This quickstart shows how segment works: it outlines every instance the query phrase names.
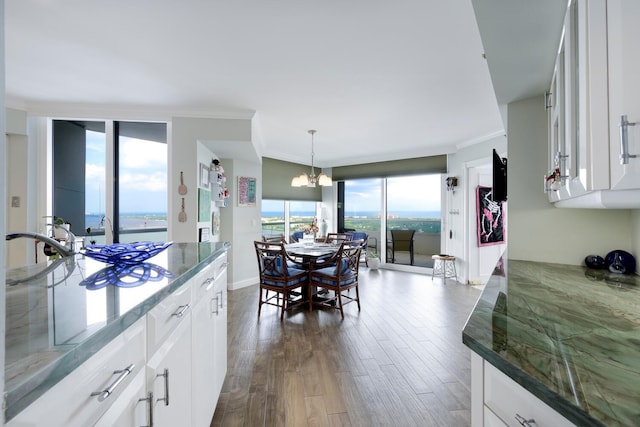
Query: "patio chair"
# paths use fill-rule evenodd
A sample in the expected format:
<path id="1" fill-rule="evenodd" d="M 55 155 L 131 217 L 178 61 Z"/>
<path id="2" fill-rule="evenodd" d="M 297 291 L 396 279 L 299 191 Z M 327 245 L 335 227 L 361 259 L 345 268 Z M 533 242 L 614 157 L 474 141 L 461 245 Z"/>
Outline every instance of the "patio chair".
<path id="1" fill-rule="evenodd" d="M 415 230 L 391 230 L 391 262 L 395 264 L 395 259 L 396 251 L 408 251 L 410 258 L 410 264 L 413 265 L 414 263 L 414 245 L 413 241 Z"/>

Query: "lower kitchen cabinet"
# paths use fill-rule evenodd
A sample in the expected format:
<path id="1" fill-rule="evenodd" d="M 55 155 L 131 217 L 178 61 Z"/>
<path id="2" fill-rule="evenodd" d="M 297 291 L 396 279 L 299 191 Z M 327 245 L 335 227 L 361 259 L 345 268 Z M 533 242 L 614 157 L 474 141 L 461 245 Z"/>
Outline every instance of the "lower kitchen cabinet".
<path id="1" fill-rule="evenodd" d="M 227 357 L 226 252 L 160 302 L 136 322 L 7 423 L 7 427 L 34 427 L 44 425 L 56 427 L 93 426 L 108 427 L 169 426 L 206 426 L 210 424 L 227 370 Z"/>
<path id="2" fill-rule="evenodd" d="M 192 400 L 193 426 L 208 426 L 211 421 L 226 373 L 227 363 L 226 343 L 227 339 L 226 274 L 226 255 L 219 258 L 198 277 L 193 285 L 195 304 L 193 314 L 191 365 L 193 370 L 192 395 L 197 397 Z"/>
<path id="3" fill-rule="evenodd" d="M 145 369 L 140 369 L 129 385 L 117 398 L 109 409 L 102 416 L 95 425 L 95 427 L 125 427 L 150 425 L 151 417 L 149 414 L 150 405 L 148 400 L 141 398 L 145 393 L 146 386 L 145 381 Z"/>
<path id="4" fill-rule="evenodd" d="M 471 357 L 472 380 L 482 380 L 482 386 L 472 384 L 472 427 L 534 426 L 539 427 L 574 427 L 576 426 L 507 376 L 477 354 L 472 352 Z"/>
<path id="5" fill-rule="evenodd" d="M 6 424 L 10 427 L 26 427 L 47 425 L 49 427 L 89 426 L 97 422 L 104 413 L 128 390 L 134 376 L 144 371 L 145 355 L 145 319 L 140 319 L 121 334 L 106 345 L 95 354 Z"/>
<path id="6" fill-rule="evenodd" d="M 158 350 L 148 359 L 146 372 L 147 392 L 153 392 L 153 425 L 157 427 L 191 426 L 191 387 L 192 373 L 189 361 L 191 357 L 191 313 L 185 313 L 177 326 L 165 340 Z"/>

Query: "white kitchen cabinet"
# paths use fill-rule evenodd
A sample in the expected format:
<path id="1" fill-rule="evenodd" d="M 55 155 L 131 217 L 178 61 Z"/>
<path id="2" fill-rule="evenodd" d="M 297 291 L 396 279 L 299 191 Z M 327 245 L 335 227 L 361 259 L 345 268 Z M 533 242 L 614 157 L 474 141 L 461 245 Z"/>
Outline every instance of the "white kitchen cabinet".
<path id="1" fill-rule="evenodd" d="M 191 284 L 184 285 L 147 314 L 148 344 L 148 358 L 146 368 L 146 376 L 147 392 L 152 392 L 154 397 L 153 408 L 153 414 L 154 426 L 166 426 L 191 425 L 191 378 L 192 374 L 190 361 L 191 357 L 192 298 L 191 293 Z"/>
<path id="2" fill-rule="evenodd" d="M 191 361 L 193 372 L 192 395 L 199 397 L 192 400 L 192 412 L 194 425 L 208 426 L 213 416 L 224 378 L 226 374 L 227 359 L 226 344 L 227 335 L 226 302 L 226 271 L 227 259 L 226 254 L 217 259 L 194 280 L 194 298 L 195 304 L 193 312 L 192 349 Z"/>
<path id="3" fill-rule="evenodd" d="M 472 408 L 478 408 L 476 412 L 472 413 L 472 427 L 500 427 L 507 426 L 518 427 L 524 425 L 523 421 L 529 421 L 529 425 L 539 427 L 575 427 L 575 425 L 514 381 L 473 351 L 471 355 L 472 401 Z M 482 386 L 473 383 L 481 380 Z"/>
<path id="4" fill-rule="evenodd" d="M 626 115 L 629 122 L 640 121 L 640 85 L 634 78 L 640 70 L 640 59 L 633 44 L 640 34 L 636 24 L 640 18 L 638 2 L 631 0 L 574 0 L 569 2 L 552 82 L 547 99 L 549 114 L 549 169 L 547 176 L 557 171 L 553 179 L 547 179 L 545 187 L 551 201 L 559 207 L 616 208 L 629 208 L 640 207 L 640 158 L 631 157 L 626 165 L 620 165 L 620 123 L 622 115 Z M 640 126 L 628 126 L 629 153 L 633 155 L 640 151 Z M 616 190 L 634 190 L 622 192 Z"/>
<path id="5" fill-rule="evenodd" d="M 179 324 L 169 335 L 163 344 L 151 357 L 147 363 L 146 377 L 147 383 L 147 392 L 152 392 L 154 397 L 153 410 L 154 426 L 160 427 L 165 426 L 171 427 L 181 425 L 191 425 L 191 366 L 189 362 L 191 355 L 191 313 L 186 313 Z"/>
<path id="6" fill-rule="evenodd" d="M 609 88 L 609 115 L 610 133 L 609 138 L 611 142 L 610 159 L 611 189 L 635 189 L 640 188 L 640 57 L 637 44 L 640 39 L 640 3 L 636 0 L 607 0 L 608 56 Z M 637 124 L 627 126 L 626 142 L 623 147 L 621 136 L 621 117 L 625 115 L 628 122 Z"/>
<path id="7" fill-rule="evenodd" d="M 123 393 L 128 393 L 133 377 L 144 371 L 145 353 L 145 321 L 141 319 L 128 328 L 25 409 L 8 422 L 6 426 L 15 427 L 42 426 L 45 419 L 48 427 L 86 426 L 94 424 Z"/>
<path id="8" fill-rule="evenodd" d="M 146 386 L 145 381 L 145 369 L 140 369 L 129 385 L 118 397 L 112 405 L 98 421 L 93 427 L 126 427 L 150 425 L 149 402 L 144 399 Z"/>

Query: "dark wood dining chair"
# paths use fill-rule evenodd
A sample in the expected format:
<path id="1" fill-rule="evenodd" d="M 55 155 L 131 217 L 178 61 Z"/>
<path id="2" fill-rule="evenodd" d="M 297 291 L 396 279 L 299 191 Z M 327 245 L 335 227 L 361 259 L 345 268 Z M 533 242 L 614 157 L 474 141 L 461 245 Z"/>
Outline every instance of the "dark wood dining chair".
<path id="1" fill-rule="evenodd" d="M 281 308 L 280 320 L 283 320 L 285 310 L 290 310 L 306 302 L 302 290 L 294 293 L 296 289 L 302 288 L 308 284 L 308 273 L 307 269 L 296 268 L 295 260 L 287 254 L 284 243 L 254 241 L 258 263 L 260 284 L 258 317 L 263 304 L 273 305 Z M 269 291 L 276 292 L 270 296 Z"/>
<path id="2" fill-rule="evenodd" d="M 396 251 L 408 251 L 410 258 L 410 264 L 413 265 L 414 263 L 414 244 L 413 240 L 415 232 L 415 230 L 391 230 L 391 262 L 395 264 L 395 255 Z"/>
<path id="3" fill-rule="evenodd" d="M 337 233 L 333 232 L 331 233 L 327 233 L 327 235 L 325 241 L 327 243 L 340 242 L 349 241 L 353 240 L 353 235 L 349 233 Z"/>
<path id="4" fill-rule="evenodd" d="M 343 305 L 352 302 L 356 302 L 360 312 L 360 302 L 358 284 L 358 277 L 361 251 L 364 240 L 342 242 L 338 251 L 332 256 L 324 260 L 311 263 L 309 274 L 309 285 L 308 290 L 309 309 L 312 310 L 314 305 L 339 310 L 343 320 L 344 316 Z M 348 292 L 355 287 L 355 297 Z M 323 294 L 322 289 L 329 292 Z"/>

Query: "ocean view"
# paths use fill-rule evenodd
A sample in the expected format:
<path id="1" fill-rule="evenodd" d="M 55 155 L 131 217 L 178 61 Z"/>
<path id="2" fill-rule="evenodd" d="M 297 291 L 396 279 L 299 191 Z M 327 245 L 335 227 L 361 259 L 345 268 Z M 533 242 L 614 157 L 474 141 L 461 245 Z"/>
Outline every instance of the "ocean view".
<path id="1" fill-rule="evenodd" d="M 125 230 L 130 229 L 155 228 L 167 228 L 167 213 L 159 213 L 139 212 L 137 213 L 124 213 L 120 215 L 120 228 Z M 110 226 L 110 224 L 105 224 L 105 218 L 104 214 L 85 214 L 85 225 L 93 230 L 99 230 Z"/>
<path id="2" fill-rule="evenodd" d="M 389 211 L 389 217 L 393 218 L 432 219 L 441 219 L 441 211 Z M 365 211 L 361 212 L 355 211 L 348 211 L 344 213 L 346 217 L 371 218 L 380 218 L 380 211 Z M 283 212 L 265 211 L 261 213 L 263 218 L 283 218 L 284 216 Z M 291 212 L 291 217 L 312 217 L 316 214 L 312 211 L 301 211 L 297 212 Z"/>

